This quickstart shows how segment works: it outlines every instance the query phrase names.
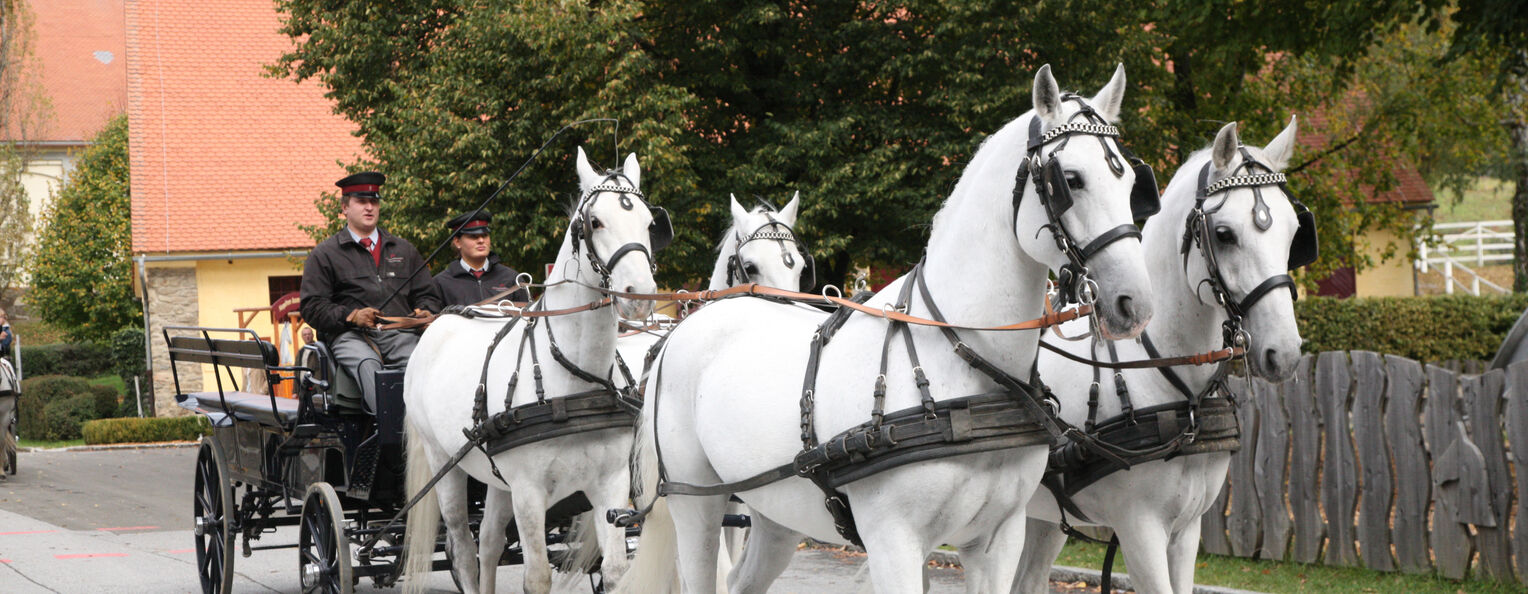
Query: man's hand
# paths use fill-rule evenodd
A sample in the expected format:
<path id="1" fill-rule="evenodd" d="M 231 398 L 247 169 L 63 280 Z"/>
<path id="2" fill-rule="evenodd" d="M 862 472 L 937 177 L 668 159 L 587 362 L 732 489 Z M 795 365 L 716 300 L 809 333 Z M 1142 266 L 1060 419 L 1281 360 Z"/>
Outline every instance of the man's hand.
<path id="1" fill-rule="evenodd" d="M 412 313 L 412 317 L 417 318 L 426 318 L 431 316 L 432 314 L 426 310 L 415 308 Z"/>
<path id="2" fill-rule="evenodd" d="M 347 316 L 346 321 L 359 327 L 366 328 L 375 328 L 377 325 L 377 316 L 381 313 L 378 309 L 370 307 L 366 307 L 354 310 Z"/>

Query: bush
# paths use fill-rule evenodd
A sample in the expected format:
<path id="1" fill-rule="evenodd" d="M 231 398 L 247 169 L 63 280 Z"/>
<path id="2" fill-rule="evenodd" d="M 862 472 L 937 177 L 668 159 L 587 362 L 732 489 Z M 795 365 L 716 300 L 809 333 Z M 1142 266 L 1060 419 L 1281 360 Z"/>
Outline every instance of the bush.
<path id="1" fill-rule="evenodd" d="M 97 418 L 97 403 L 92 394 L 80 394 L 65 399 L 49 402 L 43 406 L 43 433 L 39 438 L 49 441 L 61 441 L 81 438 L 81 425 L 85 422 Z"/>
<path id="2" fill-rule="evenodd" d="M 84 423 L 81 429 L 86 444 L 145 443 L 172 441 L 195 441 L 199 436 L 210 435 L 211 427 L 205 416 L 198 415 L 191 416 L 152 418 L 116 418 L 95 420 Z"/>
<path id="3" fill-rule="evenodd" d="M 83 377 L 93 377 L 115 373 L 111 348 L 105 345 L 92 343 L 65 343 L 39 346 L 23 346 L 21 351 L 24 376 L 61 375 Z"/>
<path id="4" fill-rule="evenodd" d="M 147 375 L 144 348 L 144 331 L 139 328 L 129 327 L 116 332 L 109 341 L 114 372 L 124 380 L 124 397 L 120 408 L 116 416 L 137 416 L 138 405 L 135 400 L 134 377 L 138 379 L 144 406 L 144 413 L 151 417 L 153 413 L 152 384 Z"/>
<path id="5" fill-rule="evenodd" d="M 1456 360 L 1490 360 L 1515 322 L 1528 306 L 1528 295 L 1517 294 L 1505 296 L 1476 297 L 1472 296 L 1400 297 L 1339 299 L 1316 297 L 1305 298 L 1296 303 L 1296 314 L 1301 334 L 1305 341 L 1303 350 L 1308 353 L 1341 350 L 1364 350 L 1397 355 L 1425 362 Z"/>
<path id="6" fill-rule="evenodd" d="M 75 439 L 80 437 L 80 423 L 114 414 L 118 406 L 118 392 L 113 386 L 93 385 L 83 378 L 52 375 L 23 379 L 21 396 L 18 402 L 18 433 L 30 439 L 55 440 Z"/>

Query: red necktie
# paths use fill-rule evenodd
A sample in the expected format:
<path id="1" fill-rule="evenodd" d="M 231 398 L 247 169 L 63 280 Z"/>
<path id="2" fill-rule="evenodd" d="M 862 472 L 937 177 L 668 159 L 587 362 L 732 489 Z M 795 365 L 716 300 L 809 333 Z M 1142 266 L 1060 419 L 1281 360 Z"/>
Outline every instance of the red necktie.
<path id="1" fill-rule="evenodd" d="M 374 248 L 374 242 L 369 238 L 360 238 L 360 244 L 370 252 L 375 265 L 380 266 L 380 251 Z"/>
<path id="2" fill-rule="evenodd" d="M 484 272 L 483 270 L 479 270 L 473 269 L 472 273 L 475 277 L 480 279 Z"/>

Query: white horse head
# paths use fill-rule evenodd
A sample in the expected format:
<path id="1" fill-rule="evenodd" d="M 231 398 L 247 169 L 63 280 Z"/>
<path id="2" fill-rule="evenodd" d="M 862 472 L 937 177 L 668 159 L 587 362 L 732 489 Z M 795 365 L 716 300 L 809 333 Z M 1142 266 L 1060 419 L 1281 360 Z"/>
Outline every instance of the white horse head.
<path id="1" fill-rule="evenodd" d="M 799 191 L 785 207 L 777 211 L 762 202 L 751 210 L 740 205 L 734 196 L 729 197 L 733 223 L 719 247 L 720 253 L 710 288 L 719 289 L 748 282 L 791 290 L 809 290 L 811 270 L 805 247 L 798 241 L 793 232 L 799 209 Z"/>
<path id="2" fill-rule="evenodd" d="M 1117 235 L 1134 221 L 1129 199 L 1138 180 L 1117 138 L 1088 134 L 1062 135 L 1042 145 L 1038 154 L 1042 162 L 1033 164 L 1015 215 L 1014 230 L 1022 251 L 1059 274 L 1067 265 L 1085 265 L 1088 278 L 1096 284 L 1095 314 L 1106 337 L 1127 338 L 1139 334 L 1152 317 L 1152 300 L 1146 291 L 1150 286 L 1139 249 L 1115 249 L 1110 237 L 1139 245 L 1135 237 Z M 1030 130 L 1045 134 L 1064 131 L 1066 126 L 1117 122 L 1126 82 L 1123 64 L 1118 67 L 1111 80 L 1090 100 L 1062 93 L 1047 64 L 1040 69 L 1034 80 L 1033 103 L 1038 125 L 1030 123 Z M 1040 194 L 1043 185 L 1050 184 L 1052 194 L 1070 195 L 1070 202 L 1047 207 Z M 1055 220 L 1068 236 L 1072 257 L 1057 245 Z"/>
<path id="3" fill-rule="evenodd" d="M 1252 373 L 1276 383 L 1291 376 L 1300 356 L 1301 340 L 1293 313 L 1294 285 L 1278 280 L 1295 264 L 1290 255 L 1302 226 L 1294 199 L 1283 184 L 1237 186 L 1204 198 L 1209 244 L 1227 300 L 1241 310 L 1242 327 L 1247 333 L 1246 358 Z M 1181 242 L 1199 191 L 1201 173 L 1208 164 L 1207 188 L 1235 175 L 1279 173 L 1289 164 L 1296 141 L 1297 122 L 1293 117 L 1287 127 L 1264 148 L 1241 145 L 1234 122 L 1222 127 L 1209 150 L 1190 156 L 1165 193 L 1168 210 L 1147 225 L 1169 225 L 1162 233 L 1180 243 L 1176 266 L 1182 269 L 1182 289 L 1196 298 L 1218 322 L 1229 316 L 1217 300 L 1213 275 L 1201 241 Z M 1189 309 L 1178 308 L 1173 315 L 1193 315 Z M 1268 288 L 1255 295 L 1266 282 Z"/>
<path id="4" fill-rule="evenodd" d="M 653 252 L 673 236 L 667 215 L 649 205 L 640 190 L 641 172 L 635 154 L 630 154 L 621 169 L 600 173 L 592 168 L 581 146 L 576 159 L 580 183 L 580 198 L 574 209 L 563 253 L 581 254 L 589 266 L 578 265 L 576 273 L 580 281 L 630 293 L 653 293 L 656 287 L 653 276 L 656 266 Z M 616 299 L 618 314 L 629 320 L 647 319 L 653 308 L 652 302 Z"/>

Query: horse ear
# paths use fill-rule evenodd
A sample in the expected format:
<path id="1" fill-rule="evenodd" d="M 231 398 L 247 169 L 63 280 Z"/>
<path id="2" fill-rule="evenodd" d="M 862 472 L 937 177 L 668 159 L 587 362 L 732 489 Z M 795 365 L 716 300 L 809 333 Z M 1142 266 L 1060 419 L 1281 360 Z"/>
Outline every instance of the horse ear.
<path id="1" fill-rule="evenodd" d="M 1227 171 L 1231 163 L 1237 154 L 1237 150 L 1240 144 L 1237 132 L 1237 123 L 1233 121 L 1225 125 L 1217 134 L 1213 144 L 1212 153 L 1213 164 L 1216 170 L 1222 172 Z"/>
<path id="2" fill-rule="evenodd" d="M 779 212 L 779 219 L 788 226 L 794 227 L 798 217 L 799 205 L 799 191 L 796 191 L 791 200 Z"/>
<path id="3" fill-rule="evenodd" d="M 1060 88 L 1051 73 L 1050 65 L 1046 64 L 1041 67 L 1037 73 L 1033 85 L 1033 105 L 1034 109 L 1042 120 L 1049 124 L 1055 124 L 1060 117 L 1061 105 Z"/>
<path id="4" fill-rule="evenodd" d="M 1293 114 L 1287 127 L 1264 148 L 1264 156 L 1268 161 L 1268 165 L 1276 171 L 1281 171 L 1285 169 L 1292 158 L 1296 142 L 1297 130 L 1297 119 Z"/>
<path id="5" fill-rule="evenodd" d="M 1126 84 L 1126 77 L 1123 63 L 1119 63 L 1110 81 L 1091 99 L 1090 104 L 1104 120 L 1111 122 L 1118 121 Z"/>
<path id="6" fill-rule="evenodd" d="M 748 211 L 738 202 L 733 194 L 729 194 L 731 215 L 734 223 L 733 227 L 737 227 L 746 221 L 748 216 Z"/>
<path id="7" fill-rule="evenodd" d="M 635 187 L 640 188 L 641 171 L 635 153 L 630 153 L 626 159 L 621 171 L 631 182 Z"/>
<path id="8" fill-rule="evenodd" d="M 589 163 L 584 149 L 581 146 L 577 148 L 576 166 L 582 188 L 586 191 L 595 185 L 600 181 L 600 176 Z"/>

